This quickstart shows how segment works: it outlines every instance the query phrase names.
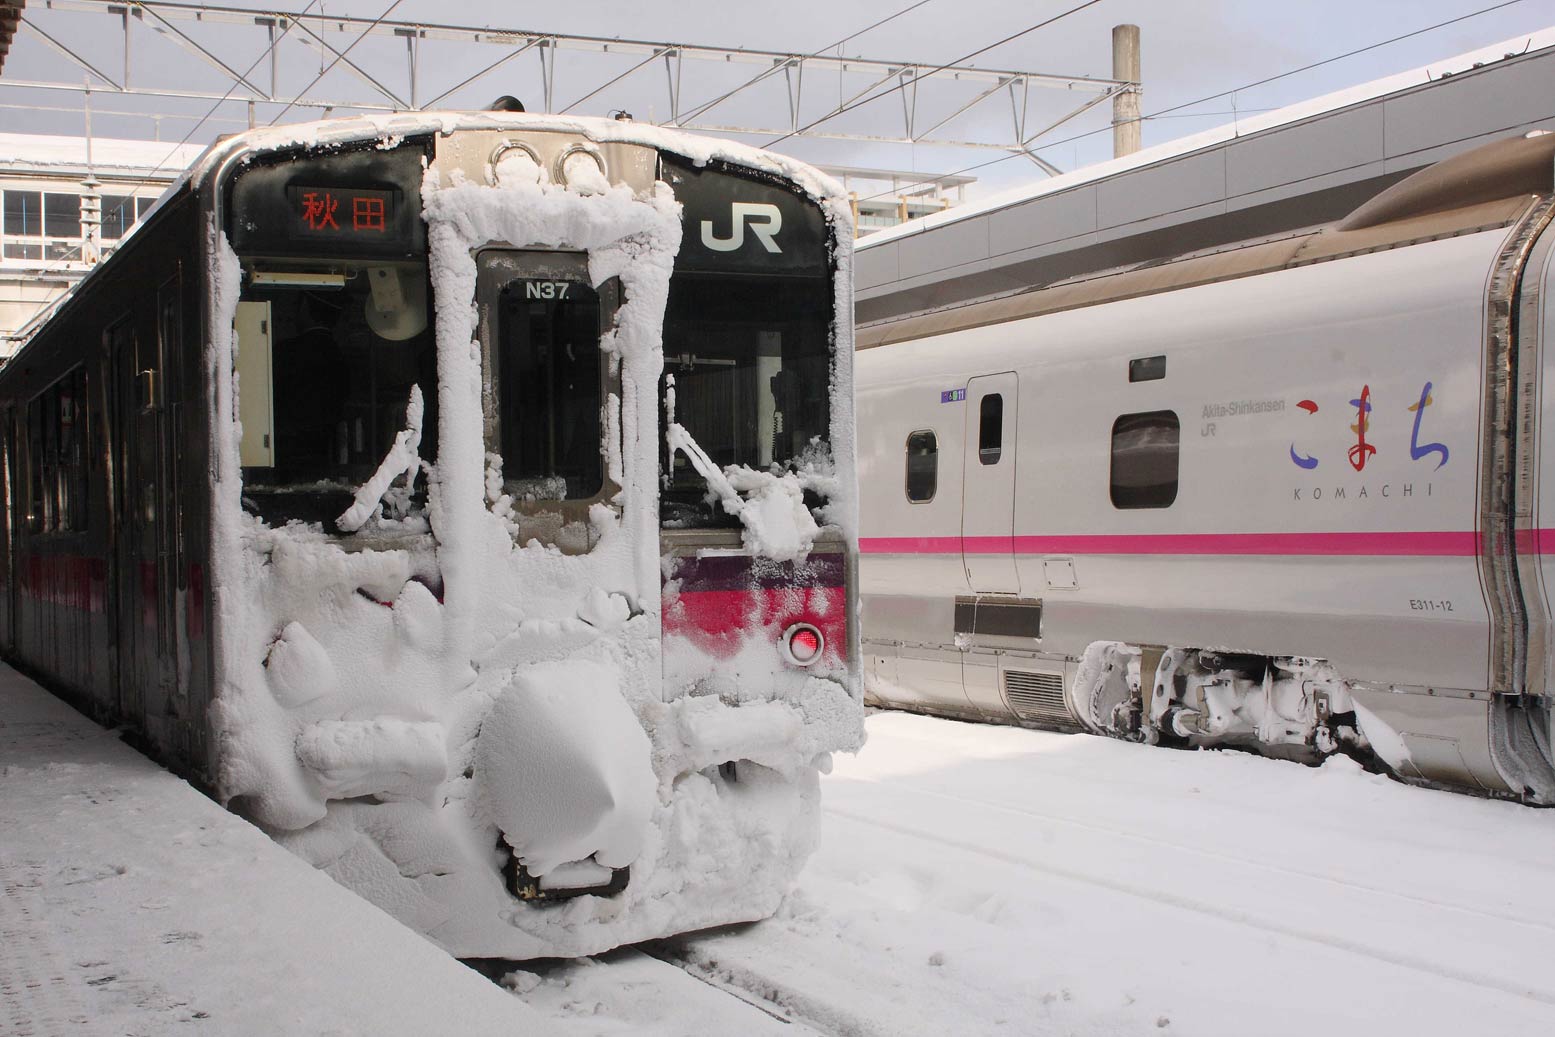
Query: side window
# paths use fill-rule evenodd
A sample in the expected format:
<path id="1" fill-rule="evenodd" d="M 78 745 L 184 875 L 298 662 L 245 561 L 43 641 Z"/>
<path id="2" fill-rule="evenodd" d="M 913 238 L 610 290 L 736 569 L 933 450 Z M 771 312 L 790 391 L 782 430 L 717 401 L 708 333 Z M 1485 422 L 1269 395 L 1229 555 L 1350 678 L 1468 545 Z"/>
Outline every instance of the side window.
<path id="1" fill-rule="evenodd" d="M 1110 494 L 1113 505 L 1120 509 L 1164 508 L 1170 506 L 1177 496 L 1179 480 L 1180 427 L 1178 416 L 1172 411 L 1154 411 L 1122 415 L 1115 420 L 1112 431 L 1110 475 Z"/>
<path id="2" fill-rule="evenodd" d="M 917 503 L 931 501 L 935 495 L 937 486 L 937 436 L 932 430 L 913 431 L 906 439 L 906 494 L 909 501 Z"/>
<path id="3" fill-rule="evenodd" d="M 86 377 L 84 368 L 78 368 L 60 383 L 61 468 L 63 475 L 61 483 L 62 504 L 62 527 L 72 531 L 85 531 L 88 527 L 87 499 L 89 480 L 87 464 Z"/>
<path id="4" fill-rule="evenodd" d="M 979 415 L 978 454 L 980 463 L 984 465 L 993 465 L 999 462 L 1002 452 L 1002 394 L 992 393 L 981 398 Z"/>
<path id="5" fill-rule="evenodd" d="M 42 397 L 43 445 L 42 473 L 43 481 L 43 532 L 53 532 L 62 528 L 60 462 L 59 390 L 57 385 L 46 390 Z"/>
<path id="6" fill-rule="evenodd" d="M 27 434 L 26 438 L 27 470 L 27 528 L 30 533 L 42 533 L 45 527 L 44 504 L 44 405 L 41 396 L 33 399 L 27 404 Z"/>

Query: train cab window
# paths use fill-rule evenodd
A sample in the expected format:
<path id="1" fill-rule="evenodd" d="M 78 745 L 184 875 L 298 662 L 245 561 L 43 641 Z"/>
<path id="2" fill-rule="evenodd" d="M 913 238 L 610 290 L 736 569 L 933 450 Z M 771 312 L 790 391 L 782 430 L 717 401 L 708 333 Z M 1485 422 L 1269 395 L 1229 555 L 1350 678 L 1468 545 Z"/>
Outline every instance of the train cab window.
<path id="1" fill-rule="evenodd" d="M 598 293 L 584 281 L 523 278 L 509 281 L 500 292 L 496 365 L 497 413 L 505 490 L 521 500 L 589 500 L 601 492 L 604 476 L 601 423 L 602 404 L 601 305 Z"/>
<path id="2" fill-rule="evenodd" d="M 937 436 L 931 429 L 911 432 L 906 441 L 906 493 L 908 500 L 915 503 L 928 502 L 934 498 L 937 487 Z"/>
<path id="3" fill-rule="evenodd" d="M 981 465 L 994 465 L 998 463 L 1002 454 L 1002 425 L 1003 405 L 1002 394 L 992 393 L 981 397 L 979 409 L 978 457 Z"/>
<path id="4" fill-rule="evenodd" d="M 665 376 L 659 391 L 662 421 L 680 423 L 717 466 L 741 465 L 762 470 L 797 462 L 816 440 L 830 438 L 831 330 L 834 317 L 829 276 L 764 277 L 730 273 L 677 272 L 670 288 L 664 327 Z M 738 519 L 708 501 L 706 484 L 681 452 L 668 459 L 661 499 L 661 520 L 675 528 L 704 528 L 738 525 Z M 674 380 L 674 414 L 667 413 L 666 392 L 671 375 Z"/>
<path id="5" fill-rule="evenodd" d="M 1179 482 L 1180 422 L 1175 412 L 1163 410 L 1122 415 L 1115 420 L 1112 431 L 1110 474 L 1110 494 L 1113 505 L 1119 509 L 1169 508 L 1177 496 Z"/>
<path id="6" fill-rule="evenodd" d="M 304 261 L 271 260 L 248 266 L 235 320 L 244 508 L 276 525 L 293 519 L 319 523 L 334 532 L 333 520 L 349 508 L 357 488 L 371 477 L 407 423 L 411 389 L 419 385 L 423 402 L 420 455 L 429 461 L 435 456 L 437 394 L 434 340 L 427 316 L 429 292 L 424 262 L 311 265 Z"/>

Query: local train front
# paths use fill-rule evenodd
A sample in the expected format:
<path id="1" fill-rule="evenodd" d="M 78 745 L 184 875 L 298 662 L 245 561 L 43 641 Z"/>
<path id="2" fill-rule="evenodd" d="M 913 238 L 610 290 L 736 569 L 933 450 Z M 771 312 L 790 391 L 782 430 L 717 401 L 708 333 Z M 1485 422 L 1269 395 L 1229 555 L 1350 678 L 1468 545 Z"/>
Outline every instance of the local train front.
<path id="1" fill-rule="evenodd" d="M 208 159 L 208 353 L 213 457 L 214 768 L 221 796 L 304 858 L 460 956 L 528 957 L 583 954 L 681 931 L 764 917 L 774 911 L 817 839 L 819 774 L 863 741 L 854 584 L 856 535 L 848 208 L 827 179 L 781 157 L 614 121 L 469 114 L 332 122 L 236 137 Z"/>

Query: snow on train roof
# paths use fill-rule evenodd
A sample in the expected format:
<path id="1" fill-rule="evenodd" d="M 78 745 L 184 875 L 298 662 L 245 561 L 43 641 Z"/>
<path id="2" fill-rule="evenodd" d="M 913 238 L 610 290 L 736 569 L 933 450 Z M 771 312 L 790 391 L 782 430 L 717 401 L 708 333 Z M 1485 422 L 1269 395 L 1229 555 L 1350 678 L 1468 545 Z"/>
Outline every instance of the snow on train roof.
<path id="1" fill-rule="evenodd" d="M 231 157 L 283 150 L 300 146 L 327 146 L 378 140 L 390 145 L 408 136 L 432 133 L 447 135 L 460 130 L 494 130 L 516 132 L 548 130 L 578 133 L 595 142 L 637 144 L 678 154 L 701 166 L 711 161 L 724 161 L 788 178 L 817 200 L 846 198 L 846 192 L 835 179 L 792 157 L 725 140 L 706 137 L 631 120 L 502 112 L 418 112 L 344 118 L 263 128 L 237 134 L 211 145 L 180 180 L 200 186 Z"/>
<path id="2" fill-rule="evenodd" d="M 1267 130 L 1289 124 L 1428 83 L 1447 74 L 1457 74 L 1482 64 L 1555 46 L 1555 25 L 1429 64 L 1364 83 L 1144 149 L 1124 157 L 1105 161 L 1031 184 L 998 192 L 978 201 L 935 212 L 862 237 L 854 247 L 858 252 L 1062 191 Z"/>

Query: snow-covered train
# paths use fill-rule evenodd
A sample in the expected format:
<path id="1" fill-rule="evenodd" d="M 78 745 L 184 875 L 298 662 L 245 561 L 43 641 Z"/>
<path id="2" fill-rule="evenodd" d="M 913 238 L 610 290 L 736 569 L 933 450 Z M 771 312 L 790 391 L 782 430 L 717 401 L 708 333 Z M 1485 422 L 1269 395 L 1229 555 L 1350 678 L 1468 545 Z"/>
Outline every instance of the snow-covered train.
<path id="1" fill-rule="evenodd" d="M 857 622 L 849 208 L 834 182 L 783 157 L 630 123 L 491 112 L 348 119 L 237 134 L 211 148 L 0 372 L 0 429 L 4 433 L 0 629 L 2 652 L 105 721 L 120 724 L 297 853 L 460 956 L 571 955 L 772 912 L 814 844 L 820 771 L 863 739 Z"/>
<path id="2" fill-rule="evenodd" d="M 1555 802 L 1555 763 L 1551 753 L 1555 660 L 1550 594 L 1555 593 L 1555 408 L 1555 230 L 1551 230 L 1553 135 L 1500 141 L 1425 169 L 1383 191 L 1334 225 L 1086 277 L 858 329 L 863 624 L 866 694 L 883 704 L 938 713 L 1090 731 L 1181 746 L 1235 746 L 1308 761 L 1346 750 L 1404 777 L 1543 803 Z"/>

